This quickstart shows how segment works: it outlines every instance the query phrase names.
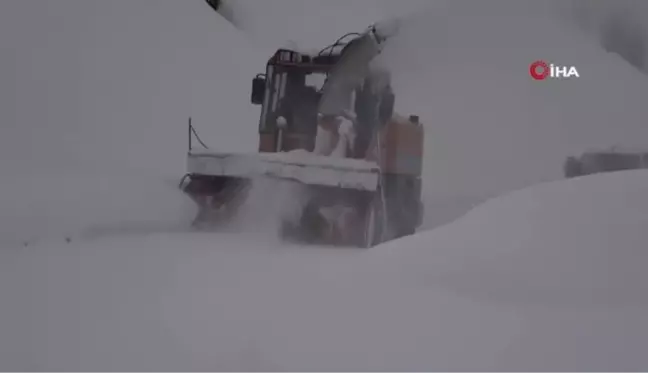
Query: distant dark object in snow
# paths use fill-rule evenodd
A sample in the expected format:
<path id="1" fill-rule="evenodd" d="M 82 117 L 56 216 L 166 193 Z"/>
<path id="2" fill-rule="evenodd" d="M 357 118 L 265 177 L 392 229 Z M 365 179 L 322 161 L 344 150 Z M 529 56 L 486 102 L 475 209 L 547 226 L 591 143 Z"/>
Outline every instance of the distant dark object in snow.
<path id="1" fill-rule="evenodd" d="M 569 178 L 598 173 L 648 168 L 648 152 L 634 151 L 618 151 L 610 150 L 608 151 L 599 151 L 587 152 L 578 157 L 568 157 L 563 165 L 565 177 Z"/>
<path id="2" fill-rule="evenodd" d="M 234 16 L 232 7 L 230 6 L 230 2 L 225 1 L 221 0 L 205 0 L 206 3 L 215 11 L 235 26 L 237 26 Z"/>
<path id="3" fill-rule="evenodd" d="M 221 4 L 221 1 L 219 0 L 205 0 L 209 6 L 210 5 L 215 11 L 219 12 L 218 11 Z"/>

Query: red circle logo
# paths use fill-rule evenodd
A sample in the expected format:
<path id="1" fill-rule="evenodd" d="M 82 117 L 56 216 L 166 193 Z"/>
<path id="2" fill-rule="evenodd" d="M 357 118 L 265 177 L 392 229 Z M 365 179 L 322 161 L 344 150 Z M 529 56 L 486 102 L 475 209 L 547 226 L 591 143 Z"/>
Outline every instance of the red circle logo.
<path id="1" fill-rule="evenodd" d="M 536 80 L 543 80 L 549 76 L 549 71 L 550 71 L 549 67 L 547 63 L 541 60 L 539 60 L 532 63 L 529 68 L 529 72 L 532 78 Z"/>

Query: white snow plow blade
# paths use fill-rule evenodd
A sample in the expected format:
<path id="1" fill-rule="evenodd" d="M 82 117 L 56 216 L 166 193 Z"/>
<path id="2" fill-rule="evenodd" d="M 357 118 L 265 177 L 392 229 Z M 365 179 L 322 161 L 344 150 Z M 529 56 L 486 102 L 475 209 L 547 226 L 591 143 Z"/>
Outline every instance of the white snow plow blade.
<path id="1" fill-rule="evenodd" d="M 265 177 L 289 180 L 310 185 L 318 185 L 370 191 L 378 190 L 379 167 L 376 163 L 363 160 L 346 158 L 342 159 L 318 155 L 305 151 L 295 151 L 287 153 L 223 153 L 201 150 L 193 150 L 188 153 L 187 164 L 187 173 L 210 176 L 225 176 L 246 178 Z"/>

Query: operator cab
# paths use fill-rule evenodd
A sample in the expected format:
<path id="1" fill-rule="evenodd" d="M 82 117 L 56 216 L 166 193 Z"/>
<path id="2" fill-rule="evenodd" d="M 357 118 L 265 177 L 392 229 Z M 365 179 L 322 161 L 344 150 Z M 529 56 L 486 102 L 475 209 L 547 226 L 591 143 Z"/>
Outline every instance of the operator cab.
<path id="1" fill-rule="evenodd" d="M 265 74 L 259 74 L 252 81 L 251 103 L 261 106 L 259 126 L 259 152 L 277 152 L 298 149 L 313 150 L 317 124 L 317 118 L 327 81 L 335 69 L 344 71 L 344 66 L 338 65 L 349 63 L 348 53 L 361 38 L 357 37 L 346 43 L 342 41 L 350 35 L 360 36 L 356 34 L 348 34 L 318 53 L 311 55 L 287 49 L 279 49 L 267 62 Z M 379 80 L 376 74 L 366 74 L 366 77 L 360 76 L 360 84 L 355 84 L 348 96 L 354 97 L 347 107 L 353 108 L 356 115 L 356 127 L 357 131 L 356 146 L 358 158 L 363 158 L 375 129 L 392 117 L 394 98 L 389 83 L 382 83 L 382 88 L 377 92 L 374 80 Z M 384 74 L 378 77 L 384 80 Z"/>

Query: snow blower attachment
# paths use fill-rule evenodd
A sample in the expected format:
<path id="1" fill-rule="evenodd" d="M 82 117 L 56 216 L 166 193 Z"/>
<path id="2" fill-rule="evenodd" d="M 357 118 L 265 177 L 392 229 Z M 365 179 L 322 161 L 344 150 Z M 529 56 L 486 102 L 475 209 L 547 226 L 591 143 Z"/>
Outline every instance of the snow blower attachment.
<path id="1" fill-rule="evenodd" d="M 261 106 L 258 153 L 223 153 L 210 150 L 201 141 L 202 149 L 193 149 L 192 139 L 198 136 L 189 122 L 189 148 L 187 160 L 187 174 L 180 187 L 201 207 L 193 225 L 215 224 L 230 220 L 244 201 L 253 179 L 272 178 L 302 185 L 307 195 L 306 201 L 297 219 L 283 221 L 280 234 L 286 239 L 296 239 L 314 243 L 371 247 L 381 242 L 414 233 L 421 222 L 422 208 L 420 200 L 423 145 L 423 129 L 416 115 L 405 118 L 393 113 L 395 99 L 387 72 L 370 67 L 370 63 L 379 52 L 385 39 L 373 27 L 363 34 L 351 34 L 352 40 L 344 42 L 345 37 L 316 54 L 307 54 L 281 48 L 267 62 L 265 74 L 259 74 L 252 81 L 251 103 Z"/>

